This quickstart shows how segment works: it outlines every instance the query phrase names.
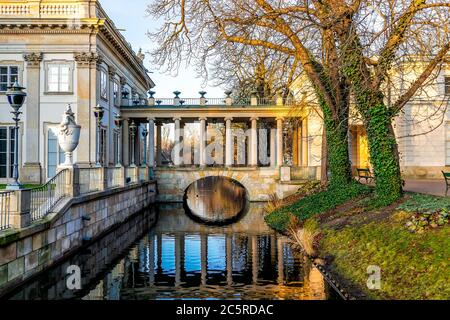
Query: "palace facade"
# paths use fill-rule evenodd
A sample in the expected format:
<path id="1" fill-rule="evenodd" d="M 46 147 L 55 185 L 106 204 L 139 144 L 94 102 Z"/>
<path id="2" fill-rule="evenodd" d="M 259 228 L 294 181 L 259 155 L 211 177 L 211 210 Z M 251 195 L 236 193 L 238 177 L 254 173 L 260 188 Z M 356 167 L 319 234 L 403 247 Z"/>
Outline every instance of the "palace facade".
<path id="1" fill-rule="evenodd" d="M 396 136 L 399 150 L 402 174 L 404 178 L 415 179 L 443 179 L 442 171 L 450 171 L 450 114 L 449 110 L 450 92 L 450 64 L 446 64 L 424 84 L 409 101 L 393 122 L 394 131 Z M 297 101 L 304 102 L 300 105 L 305 108 L 306 116 L 303 121 L 306 125 L 307 137 L 302 143 L 307 145 L 302 165 L 312 167 L 320 167 L 322 162 L 322 141 L 323 125 L 321 113 L 318 107 L 316 99 L 305 76 L 301 76 L 296 80 L 291 88 Z M 351 105 L 351 114 L 349 128 L 349 148 L 350 158 L 353 168 L 371 168 L 367 135 L 361 118 Z M 399 67 L 402 71 L 394 72 L 391 76 L 391 87 L 385 88 L 388 106 L 395 103 L 416 79 L 425 66 L 421 62 L 409 63 Z"/>
<path id="2" fill-rule="evenodd" d="M 0 2 L 0 183 L 7 183 L 11 177 L 14 158 L 13 140 L 19 139 L 20 153 L 20 174 L 22 183 L 41 183 L 54 176 L 58 165 L 65 158 L 58 146 L 56 137 L 51 128 L 60 123 L 65 108 L 70 104 L 74 112 L 78 123 L 82 128 L 80 143 L 74 155 L 74 160 L 80 166 L 90 166 L 96 163 L 97 124 L 93 109 L 100 104 L 105 112 L 102 122 L 99 136 L 100 160 L 103 165 L 113 165 L 118 163 L 120 131 L 114 124 L 115 115 L 120 114 L 120 107 L 132 104 L 146 104 L 148 90 L 155 86 L 143 64 L 145 57 L 140 51 L 136 54 L 96 0 L 12 0 Z M 26 88 L 27 98 L 22 110 L 19 137 L 14 136 L 12 116 L 4 93 L 16 80 Z"/>

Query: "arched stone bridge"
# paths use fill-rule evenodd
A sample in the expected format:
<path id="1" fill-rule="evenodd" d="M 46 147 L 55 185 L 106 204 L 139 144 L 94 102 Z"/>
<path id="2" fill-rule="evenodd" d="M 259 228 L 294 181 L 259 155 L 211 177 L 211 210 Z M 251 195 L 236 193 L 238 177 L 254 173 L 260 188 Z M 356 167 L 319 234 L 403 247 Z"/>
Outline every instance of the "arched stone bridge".
<path id="1" fill-rule="evenodd" d="M 246 188 L 248 195 L 250 201 L 255 202 L 268 201 L 274 193 L 280 198 L 284 198 L 295 193 L 304 181 L 300 181 L 280 182 L 280 168 L 274 168 L 261 167 L 251 168 L 168 168 L 160 168 L 155 169 L 155 176 L 158 183 L 158 190 L 159 194 L 157 200 L 160 202 L 182 202 L 185 191 L 194 182 L 205 177 L 212 176 L 220 176 L 230 178 L 240 183 Z"/>

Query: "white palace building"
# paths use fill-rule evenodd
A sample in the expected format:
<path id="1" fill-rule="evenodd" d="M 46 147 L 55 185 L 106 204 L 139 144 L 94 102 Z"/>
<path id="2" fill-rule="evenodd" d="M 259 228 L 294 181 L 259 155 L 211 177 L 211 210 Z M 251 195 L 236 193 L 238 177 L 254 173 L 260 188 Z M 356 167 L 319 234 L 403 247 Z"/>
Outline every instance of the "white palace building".
<path id="1" fill-rule="evenodd" d="M 154 85 L 143 64 L 144 55 L 140 52 L 136 54 L 108 17 L 97 0 L 11 0 L 0 2 L 0 184 L 8 182 L 12 174 L 14 134 L 12 118 L 5 94 L 6 89 L 17 80 L 26 90 L 27 98 L 22 110 L 19 135 L 20 155 L 20 175 L 22 183 L 41 183 L 55 175 L 56 167 L 65 158 L 58 148 L 56 137 L 49 128 L 54 125 L 60 123 L 65 108 L 70 104 L 78 122 L 82 127 L 80 143 L 73 159 L 81 166 L 94 164 L 96 160 L 96 120 L 92 109 L 99 103 L 105 111 L 100 134 L 101 162 L 106 165 L 117 163 L 119 140 L 119 132 L 114 123 L 115 114 L 119 114 L 121 105 L 127 105 L 134 101 L 147 99 L 147 93 Z"/>
<path id="2" fill-rule="evenodd" d="M 206 129 L 211 124 L 220 123 L 229 130 L 236 122 L 251 129 L 251 133 L 246 139 L 247 150 L 246 163 L 248 167 L 259 166 L 258 154 L 270 154 L 270 163 L 275 179 L 279 179 L 277 168 L 283 164 L 284 132 L 284 120 L 292 116 L 291 108 L 282 100 L 253 97 L 244 102 L 232 101 L 228 92 L 225 99 L 206 99 L 203 92 L 201 98 L 181 100 L 178 95 L 173 99 L 156 100 L 148 91 L 155 86 L 143 64 L 144 56 L 141 52 L 135 53 L 96 0 L 0 0 L 0 185 L 9 182 L 12 174 L 14 135 L 13 122 L 5 92 L 16 80 L 26 88 L 27 98 L 22 110 L 19 134 L 20 157 L 19 162 L 21 183 L 43 183 L 55 175 L 58 165 L 64 158 L 51 128 L 59 123 L 66 106 L 70 104 L 82 129 L 80 142 L 73 159 L 80 167 L 96 165 L 97 159 L 104 166 L 137 164 L 144 144 L 142 139 L 134 139 L 134 148 L 130 143 L 130 122 L 125 120 L 121 129 L 115 122 L 116 114 L 139 126 L 148 126 L 147 164 L 162 166 L 168 164 L 180 166 L 178 156 L 172 161 L 162 161 L 162 125 L 169 123 L 177 130 L 191 123 L 198 123 L 199 127 Z M 406 178 L 442 178 L 441 172 L 450 166 L 450 118 L 447 109 L 450 92 L 450 70 L 447 64 L 434 82 L 429 84 L 411 100 L 395 122 L 403 173 Z M 292 135 L 292 180 L 320 177 L 322 125 L 320 114 L 313 112 L 314 101 L 308 101 L 305 110 L 294 116 L 300 119 Z M 349 137 L 351 160 L 354 167 L 370 167 L 365 129 L 356 118 L 350 126 Z M 271 128 L 270 147 L 265 150 L 256 142 L 262 133 L 258 130 L 262 125 Z M 234 140 L 226 133 L 226 165 L 236 165 L 233 158 Z M 99 131 L 94 113 L 96 105 L 100 105 L 106 110 Z M 293 88 L 297 101 L 302 100 L 304 80 L 299 78 Z M 402 82 L 414 77 L 414 69 L 412 74 L 396 77 Z M 206 146 L 202 142 L 199 147 L 200 161 Z M 184 152 L 182 157 L 191 160 L 192 154 Z M 399 82 L 396 87 L 403 88 Z"/>

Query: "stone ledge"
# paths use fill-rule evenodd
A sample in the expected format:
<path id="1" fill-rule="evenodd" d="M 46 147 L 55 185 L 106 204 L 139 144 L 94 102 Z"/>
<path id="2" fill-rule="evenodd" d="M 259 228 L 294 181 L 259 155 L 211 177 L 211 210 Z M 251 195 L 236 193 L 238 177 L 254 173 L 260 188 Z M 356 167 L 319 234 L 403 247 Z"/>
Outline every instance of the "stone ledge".
<path id="1" fill-rule="evenodd" d="M 4 247 L 10 244 L 10 243 L 18 241 L 47 229 L 51 226 L 52 222 L 56 220 L 65 213 L 68 209 L 74 205 L 101 199 L 109 197 L 113 195 L 131 190 L 152 184 L 156 185 L 156 181 L 153 180 L 118 188 L 95 192 L 70 199 L 61 199 L 56 205 L 53 211 L 43 218 L 34 222 L 28 227 L 19 230 L 17 229 L 10 229 L 0 233 L 0 247 Z"/>

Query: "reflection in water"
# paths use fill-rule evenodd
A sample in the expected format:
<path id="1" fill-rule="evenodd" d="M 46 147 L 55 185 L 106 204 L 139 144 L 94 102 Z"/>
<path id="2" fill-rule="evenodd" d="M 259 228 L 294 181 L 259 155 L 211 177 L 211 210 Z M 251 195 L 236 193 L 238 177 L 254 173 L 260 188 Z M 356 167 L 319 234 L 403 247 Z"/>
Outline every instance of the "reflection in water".
<path id="1" fill-rule="evenodd" d="M 187 190 L 185 196 L 185 201 L 192 215 L 206 222 L 226 222 L 235 218 L 245 210 L 247 202 L 246 190 L 241 184 L 227 177 L 215 176 L 211 176 L 195 181 Z"/>
<path id="2" fill-rule="evenodd" d="M 263 220 L 263 214 L 260 206 L 252 204 L 250 210 L 238 223 L 225 227 L 210 227 L 195 223 L 185 215 L 182 205 L 162 205 L 159 209 L 159 219 L 156 225 L 137 239 L 131 240 L 133 236 L 138 236 L 143 225 L 150 229 L 152 216 L 145 218 L 136 218 L 91 247 L 89 252 L 75 256 L 61 266 L 51 270 L 39 279 L 25 286 L 11 298 L 16 299 L 67 299 L 72 298 L 100 300 L 199 299 L 326 299 L 328 290 L 323 278 L 317 270 L 309 266 L 302 257 L 296 255 L 285 238 L 279 237 L 268 229 Z M 83 276 L 82 290 L 78 291 L 67 290 L 65 269 L 71 264 L 76 264 L 81 267 Z"/>

